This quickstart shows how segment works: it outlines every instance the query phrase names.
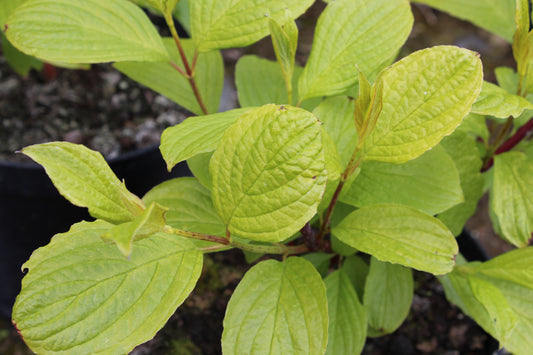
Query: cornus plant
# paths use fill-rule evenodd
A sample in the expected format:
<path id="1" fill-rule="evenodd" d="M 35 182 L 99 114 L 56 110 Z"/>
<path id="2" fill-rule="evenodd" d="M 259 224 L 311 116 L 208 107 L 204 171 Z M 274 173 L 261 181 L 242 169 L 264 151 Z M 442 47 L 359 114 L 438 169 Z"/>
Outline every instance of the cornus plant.
<path id="1" fill-rule="evenodd" d="M 47 246 L 37 249 L 23 267 L 27 272 L 13 310 L 13 320 L 27 344 L 37 353 L 124 353 L 153 337 L 194 288 L 202 270 L 204 254 L 233 248 L 273 256 L 253 265 L 230 298 L 223 325 L 222 349 L 225 354 L 273 353 L 278 354 L 354 354 L 360 352 L 367 337 L 392 333 L 406 318 L 413 295 L 412 268 L 439 276 L 448 297 L 510 351 L 525 354 L 533 347 L 533 248 L 527 246 L 533 230 L 533 144 L 527 138 L 531 130 L 532 55 L 527 1 L 517 0 L 515 18 L 492 31 L 514 32 L 513 48 L 519 71 L 499 67 L 496 72 L 501 87 L 484 81 L 478 53 L 452 46 L 439 46 L 415 52 L 392 64 L 414 24 L 408 0 L 331 0 L 318 20 L 311 52 L 304 68 L 295 63 L 298 33 L 295 21 L 314 1 L 209 0 L 179 1 L 152 0 L 129 2 L 125 0 L 27 0 L 17 7 L 6 20 L 5 35 L 19 50 L 42 60 L 69 63 L 113 62 L 118 70 L 172 99 L 197 115 L 163 132 L 160 150 L 169 168 L 185 160 L 195 175 L 163 182 L 139 199 L 114 175 L 101 155 L 80 145 L 56 142 L 25 147 L 22 152 L 43 165 L 59 191 L 75 205 L 87 207 L 95 221 L 75 224 L 68 232 L 56 235 Z M 492 217 L 501 236 L 518 248 L 484 263 L 464 261 L 455 240 L 487 186 L 490 191 Z M 246 46 L 270 34 L 278 62 L 244 55 L 237 64 L 235 78 L 241 108 L 217 114 L 223 82 L 223 64 L 219 49 Z M 173 37 L 162 39 L 138 4 L 163 14 Z M 179 38 L 174 23 L 176 16 L 190 32 L 191 39 Z M 470 8 L 489 2 L 479 0 L 460 7 L 462 15 L 474 13 Z M 453 6 L 447 2 L 434 0 L 432 6 Z"/>

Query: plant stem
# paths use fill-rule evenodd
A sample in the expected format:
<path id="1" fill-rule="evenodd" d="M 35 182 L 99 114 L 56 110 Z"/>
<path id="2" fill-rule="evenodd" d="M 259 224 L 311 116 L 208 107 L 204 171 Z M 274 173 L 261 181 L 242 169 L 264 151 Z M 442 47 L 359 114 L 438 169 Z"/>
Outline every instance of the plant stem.
<path id="1" fill-rule="evenodd" d="M 513 148 L 525 138 L 529 132 L 533 131 L 533 119 L 530 119 L 528 122 L 517 130 L 514 135 L 513 135 L 499 146 L 494 152 L 493 156 L 490 157 L 483 166 L 481 171 L 484 172 L 491 168 L 494 162 L 494 155 L 496 155 L 510 151 Z"/>
<path id="2" fill-rule="evenodd" d="M 200 108 L 205 115 L 209 114 L 209 113 L 201 95 L 194 79 L 194 70 L 196 65 L 197 55 L 198 55 L 196 51 L 193 62 L 193 66 L 191 67 L 187 58 L 180 39 L 176 29 L 172 15 L 165 14 L 165 19 L 178 49 L 182 62 L 185 68 L 186 76 L 180 68 L 174 65 L 172 66 L 176 69 L 183 75 L 187 78 L 189 82 Z"/>
<path id="3" fill-rule="evenodd" d="M 213 242 L 224 245 L 229 245 L 230 241 L 226 238 L 207 234 L 197 232 L 193 232 L 181 230 L 174 228 L 170 226 L 166 225 L 163 229 L 164 233 L 172 234 L 182 236 L 188 238 L 207 241 Z"/>

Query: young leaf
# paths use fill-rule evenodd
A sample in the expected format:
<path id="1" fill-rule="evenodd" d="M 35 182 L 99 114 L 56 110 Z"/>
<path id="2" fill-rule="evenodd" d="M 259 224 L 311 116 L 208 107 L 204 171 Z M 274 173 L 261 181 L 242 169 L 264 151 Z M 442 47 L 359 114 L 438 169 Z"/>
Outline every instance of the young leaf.
<path id="1" fill-rule="evenodd" d="M 351 213 L 338 225 L 332 228 L 332 233 L 343 242 L 361 251 L 372 255 L 380 260 L 398 264 L 435 274 L 443 274 L 452 270 L 454 263 L 455 256 L 458 252 L 458 247 L 454 237 L 439 220 L 418 210 L 407 206 L 395 204 L 378 204 L 364 207 Z"/>
<path id="2" fill-rule="evenodd" d="M 188 80 L 172 66 L 170 62 L 150 63 L 136 61 L 132 62 L 123 62 L 115 63 L 114 67 L 126 75 L 169 98 L 194 113 L 200 115 L 204 114 L 202 110 Z M 224 77 L 224 68 L 221 54 L 217 51 L 198 54 L 194 78 L 200 94 L 206 105 L 208 112 L 213 113 L 218 112 Z M 170 57 L 170 61 L 185 71 L 182 62 L 179 52 L 173 38 L 164 38 L 163 43 Z M 191 63 L 196 52 L 192 40 L 181 40 L 182 46 L 188 59 Z"/>
<path id="3" fill-rule="evenodd" d="M 232 1 L 233 2 L 214 0 L 196 0 L 190 2 L 192 23 L 191 31 L 195 45 L 200 51 L 236 47 L 244 47 L 257 41 L 269 34 L 269 17 L 283 24 L 300 16 L 314 2 L 310 0 L 290 0 L 286 1 L 274 0 Z M 287 13 L 292 14 L 291 18 L 287 18 Z"/>
<path id="4" fill-rule="evenodd" d="M 438 215 L 438 217 L 450 230 L 456 236 L 460 234 L 467 220 L 473 215 L 476 210 L 478 202 L 484 193 L 483 189 L 484 177 L 480 172 L 482 163 L 475 139 L 463 132 L 457 131 L 450 136 L 444 138 L 441 144 L 454 161 L 459 175 L 461 187 L 464 197 L 464 202 Z"/>
<path id="5" fill-rule="evenodd" d="M 26 343 L 36 353 L 56 354 L 63 353 L 79 354 L 128 353 L 137 345 L 152 338 L 190 293 L 194 287 L 202 269 L 202 253 L 187 240 L 162 234 L 158 234 L 138 242 L 130 259 L 126 259 L 115 246 L 103 243 L 100 236 L 113 226 L 103 221 L 90 222 L 82 222 L 73 226 L 69 232 L 55 236 L 49 245 L 37 250 L 23 267 L 30 270 L 22 282 L 22 289 L 13 308 L 13 320 Z"/>
<path id="6" fill-rule="evenodd" d="M 375 258 L 371 258 L 369 273 L 366 279 L 363 302 L 367 312 L 369 331 L 369 336 L 380 336 L 394 332 L 406 318 L 411 305 L 414 290 L 412 273 L 410 269 L 397 265 L 379 261 Z"/>
<path id="7" fill-rule="evenodd" d="M 475 103 L 472 105 L 472 112 L 484 115 L 489 115 L 500 118 L 506 118 L 510 116 L 519 117 L 525 109 L 532 110 L 533 106 L 528 100 L 520 96 L 511 94 L 496 85 L 484 81 L 481 92 Z"/>
<path id="8" fill-rule="evenodd" d="M 89 149 L 83 146 L 66 142 L 54 142 L 29 146 L 23 149 L 22 152 L 43 166 L 57 189 L 65 198 L 75 205 L 88 208 L 91 215 L 96 218 L 100 218 L 113 223 L 127 222 L 142 214 L 144 206 L 141 200 L 126 189 L 125 185 L 118 180 L 100 153 Z"/>
<path id="9" fill-rule="evenodd" d="M 143 201 L 147 204 L 155 202 L 169 208 L 165 216 L 167 224 L 177 229 L 202 233 L 224 237 L 225 235 L 225 225 L 220 219 L 215 210 L 212 202 L 210 192 L 195 179 L 186 177 L 169 180 L 158 185 L 151 190 L 143 197 Z M 201 247 L 212 245 L 213 243 L 196 240 L 192 240 L 194 244 Z"/>
<path id="10" fill-rule="evenodd" d="M 280 242 L 298 231 L 316 212 L 326 184 L 326 175 L 320 123 L 312 114 L 304 110 L 288 106 L 265 105 L 244 114 L 226 131 L 210 162 L 210 169 L 213 185 L 212 196 L 215 208 L 231 233 L 241 237 L 257 241 Z"/>
<path id="11" fill-rule="evenodd" d="M 423 3 L 440 10 L 447 12 L 452 15 L 461 19 L 469 21 L 483 28 L 504 38 L 511 44 L 515 30 L 513 19 L 515 7 L 515 0 L 485 0 L 481 1 L 477 0 L 412 0 L 415 2 Z"/>
<path id="12" fill-rule="evenodd" d="M 237 119 L 241 115 L 250 110 L 250 108 L 242 108 L 211 115 L 190 117 L 181 123 L 172 127 L 167 128 L 162 134 L 161 141 L 160 150 L 169 170 L 180 162 L 201 153 L 212 152 L 218 145 L 226 129 L 230 127 Z"/>
<path id="13" fill-rule="evenodd" d="M 275 354 L 323 354 L 326 349 L 328 329 L 328 317 L 326 291 L 323 281 L 313 266 L 303 258 L 291 257 L 283 262 L 271 260 L 261 262 L 250 269 L 239 284 L 229 301 L 223 325 L 222 350 L 224 354 L 252 354 L 256 353 Z"/>
<path id="14" fill-rule="evenodd" d="M 367 327 L 366 312 L 365 308 L 361 305 L 354 288 L 345 272 L 341 269 L 330 274 L 324 281 L 327 291 L 329 322 L 328 341 L 326 354 L 360 354 L 365 343 Z"/>
<path id="15" fill-rule="evenodd" d="M 299 95 L 301 99 L 306 99 L 319 96 L 332 96 L 336 94 L 341 94 L 357 82 L 357 65 L 361 71 L 371 78 L 396 54 L 409 35 L 413 22 L 409 1 L 399 0 L 337 0 L 329 4 L 319 18 L 309 59 L 299 80 Z"/>
<path id="16" fill-rule="evenodd" d="M 295 57 L 298 40 L 298 29 L 294 21 L 289 21 L 283 26 L 273 19 L 269 19 L 269 24 L 270 32 L 277 60 L 281 67 L 287 90 L 292 99 L 292 83 L 295 64 Z M 292 102 L 293 99 L 287 101 Z"/>
<path id="17" fill-rule="evenodd" d="M 532 237 L 533 227 L 533 191 L 530 186 L 533 186 L 533 161 L 524 154 L 519 152 L 510 152 L 496 155 L 494 161 L 494 178 L 490 196 L 491 196 L 490 205 L 492 210 L 496 215 L 504 238 L 517 247 L 525 247 Z"/>
<path id="18" fill-rule="evenodd" d="M 366 138 L 373 130 L 383 107 L 383 82 L 381 78 L 382 73 L 376 80 L 375 84 L 371 85 L 370 83 L 361 71 L 359 71 L 359 94 L 356 100 L 354 113 L 355 119 L 355 123 L 358 135 L 359 144 L 362 144 Z"/>
<path id="19" fill-rule="evenodd" d="M 398 62 L 381 75 L 383 82 L 383 108 L 374 130 L 365 141 L 363 147 L 363 155 L 366 160 L 371 160 L 400 163 L 413 159 L 439 143 L 443 137 L 452 133 L 469 112 L 481 89 L 483 75 L 481 62 L 477 53 L 452 46 L 438 46 L 416 52 Z"/>
<path id="20" fill-rule="evenodd" d="M 149 237 L 157 233 L 162 231 L 166 224 L 165 218 L 165 214 L 168 209 L 153 202 L 143 212 L 143 214 L 135 218 L 133 221 L 120 224 L 113 227 L 102 236 L 103 240 L 110 243 L 115 243 L 122 254 L 129 258 L 131 255 L 133 247 L 133 242 Z"/>
<path id="21" fill-rule="evenodd" d="M 137 6 L 127 1 L 119 0 L 88 0 L 82 1 L 60 0 L 29 0 L 17 8 L 7 20 L 6 35 L 13 45 L 26 54 L 48 61 L 55 61 L 69 63 L 95 63 L 117 61 L 168 61 L 168 54 L 156 30 L 147 17 Z"/>
<path id="22" fill-rule="evenodd" d="M 379 203 L 397 203 L 410 206 L 432 215 L 442 212 L 462 202 L 463 198 L 458 171 L 453 161 L 442 147 L 436 147 L 413 160 L 402 164 L 396 164 L 380 162 L 368 162 L 364 163 L 359 174 L 356 179 L 347 190 L 343 190 L 339 200 L 357 207 L 361 207 Z"/>
<path id="23" fill-rule="evenodd" d="M 335 143 L 341 160 L 342 167 L 345 168 L 350 160 L 351 156 L 357 145 L 357 133 L 354 120 L 355 101 L 349 97 L 341 96 L 327 98 L 323 101 L 313 110 L 313 114 L 317 116 L 324 125 L 324 127 Z"/>

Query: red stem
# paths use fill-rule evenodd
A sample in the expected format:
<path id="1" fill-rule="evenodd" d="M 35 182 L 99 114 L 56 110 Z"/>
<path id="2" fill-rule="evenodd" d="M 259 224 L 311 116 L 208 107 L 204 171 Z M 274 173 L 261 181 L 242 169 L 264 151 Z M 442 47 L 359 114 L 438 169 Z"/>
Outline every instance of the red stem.
<path id="1" fill-rule="evenodd" d="M 531 130 L 533 130 L 533 119 L 530 119 L 527 123 L 518 129 L 510 138 L 505 141 L 495 150 L 494 155 L 497 155 L 509 151 L 513 148 L 524 139 Z M 494 162 L 492 157 L 482 168 L 481 172 L 484 172 L 491 168 Z"/>

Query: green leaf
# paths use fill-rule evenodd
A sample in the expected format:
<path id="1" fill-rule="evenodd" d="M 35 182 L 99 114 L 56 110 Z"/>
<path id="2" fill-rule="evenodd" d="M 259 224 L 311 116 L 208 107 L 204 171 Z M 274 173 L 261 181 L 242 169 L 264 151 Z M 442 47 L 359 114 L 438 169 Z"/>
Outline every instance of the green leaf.
<path id="1" fill-rule="evenodd" d="M 497 217 L 502 233 L 502 237 L 517 247 L 522 247 L 526 246 L 532 237 L 533 227 L 533 191 L 531 187 L 533 186 L 533 160 L 527 158 L 525 154 L 518 152 L 509 152 L 500 155 L 496 155 L 494 159 L 494 178 L 491 193 L 490 207 Z"/>
<path id="2" fill-rule="evenodd" d="M 210 162 L 213 152 L 204 153 L 198 154 L 191 158 L 187 159 L 187 164 L 189 168 L 193 174 L 203 186 L 210 190 L 212 189 L 212 181 L 211 176 L 209 170 L 209 166 Z"/>
<path id="3" fill-rule="evenodd" d="M 251 106 L 259 106 L 271 103 L 281 104 L 288 103 L 288 94 L 283 73 L 279 65 L 272 61 L 251 55 L 245 55 L 238 60 L 235 70 L 235 82 L 237 89 L 240 105 L 244 107 Z M 320 101 L 320 99 L 311 99 L 302 103 L 301 107 L 305 109 L 312 110 Z M 302 67 L 295 65 L 292 86 L 296 87 L 297 83 L 297 79 L 303 71 Z M 296 105 L 298 99 L 296 95 L 292 96 L 292 105 Z"/>
<path id="4" fill-rule="evenodd" d="M 168 62 L 150 63 L 136 61 L 115 63 L 114 67 L 126 75 L 174 101 L 194 113 L 200 115 L 204 114 L 191 87 L 189 80 L 181 74 Z M 223 86 L 224 74 L 224 67 L 221 54 L 217 51 L 198 54 L 194 77 L 196 85 L 209 113 L 214 113 L 218 111 Z M 163 43 L 172 61 L 185 72 L 179 52 L 173 38 L 164 38 Z M 192 40 L 181 40 L 182 46 L 189 62 L 193 61 L 195 50 Z"/>
<path id="5" fill-rule="evenodd" d="M 371 258 L 369 273 L 366 279 L 363 302 L 367 313 L 369 332 L 369 336 L 379 336 L 394 332 L 401 324 L 408 315 L 414 292 L 413 279 L 411 270 L 402 266 L 379 261 L 375 258 Z"/>
<path id="6" fill-rule="evenodd" d="M 88 207 L 90 215 L 96 218 L 100 218 L 113 223 L 119 223 L 131 221 L 142 213 L 144 206 L 139 198 L 127 190 L 124 184 L 118 180 L 100 153 L 89 149 L 81 145 L 64 142 L 54 142 L 29 146 L 23 149 L 22 152 L 44 167 L 48 175 L 60 193 L 75 206 Z"/>
<path id="7" fill-rule="evenodd" d="M 334 255 L 335 254 L 330 254 L 322 252 L 316 252 L 314 253 L 308 253 L 303 255 L 302 257 L 311 263 L 316 269 L 323 278 L 328 274 L 329 270 L 330 262 Z"/>
<path id="8" fill-rule="evenodd" d="M 383 108 L 381 114 L 373 131 L 364 142 L 363 155 L 366 160 L 373 160 L 400 163 L 413 159 L 439 143 L 444 136 L 451 134 L 469 112 L 481 89 L 483 75 L 481 62 L 478 53 L 452 46 L 438 46 L 416 52 L 396 63 L 382 75 L 383 85 Z"/>
<path id="9" fill-rule="evenodd" d="M 280 65 L 287 89 L 292 98 L 292 90 L 293 84 L 292 84 L 295 65 L 295 58 L 298 41 L 298 29 L 294 21 L 289 21 L 283 26 L 273 19 L 269 19 L 269 25 L 271 37 L 277 60 Z M 292 104 L 292 100 L 287 100 L 290 101 Z"/>
<path id="10" fill-rule="evenodd" d="M 243 47 L 251 44 L 268 35 L 269 31 L 269 17 L 283 24 L 300 16 L 314 2 L 310 0 L 258 0 L 244 1 L 240 0 L 234 1 L 196 0 L 190 2 L 192 23 L 192 37 L 196 46 L 200 51 L 236 47 Z M 292 14 L 291 18 L 286 18 L 288 13 Z"/>
<path id="11" fill-rule="evenodd" d="M 160 234 L 142 240 L 137 243 L 130 259 L 126 259 L 115 246 L 103 243 L 100 236 L 113 226 L 103 221 L 90 222 L 84 222 L 74 225 L 69 232 L 55 236 L 48 245 L 35 251 L 29 261 L 22 266 L 30 271 L 22 280 L 22 290 L 17 298 L 13 311 L 13 320 L 26 343 L 35 353 L 58 354 L 95 354 L 128 353 L 137 345 L 152 338 L 190 293 L 194 287 L 202 269 L 202 254 L 188 241 L 182 238 Z"/>
<path id="12" fill-rule="evenodd" d="M 225 226 L 216 212 L 213 205 L 210 192 L 195 179 L 187 177 L 174 179 L 164 182 L 155 187 L 151 190 L 143 197 L 143 201 L 147 204 L 155 202 L 169 208 L 165 216 L 167 224 L 177 229 L 225 237 Z M 203 247 L 211 245 L 214 243 L 196 240 L 191 240 L 197 247 Z"/>
<path id="13" fill-rule="evenodd" d="M 443 11 L 447 12 L 452 15 L 461 19 L 469 21 L 476 25 L 501 36 L 511 43 L 513 39 L 513 35 L 515 31 L 514 20 L 515 0 L 485 0 L 481 1 L 477 0 L 413 0 L 413 2 L 423 3 Z"/>
<path id="14" fill-rule="evenodd" d="M 316 212 L 326 184 L 326 175 L 320 123 L 312 114 L 304 110 L 288 106 L 265 105 L 244 114 L 226 131 L 210 162 L 210 168 L 213 184 L 212 196 L 215 208 L 231 233 L 250 240 L 269 242 L 279 242 L 289 237 L 302 228 Z"/>
<path id="15" fill-rule="evenodd" d="M 0 25 L 3 29 L 6 22 L 9 16 L 15 9 L 17 7 L 23 3 L 27 1 L 28 0 L 2 0 L 2 3 L 0 7 Z"/>
<path id="16" fill-rule="evenodd" d="M 332 233 L 343 242 L 359 250 L 372 255 L 380 260 L 398 264 L 435 274 L 443 274 L 452 270 L 454 263 L 455 256 L 459 251 L 454 237 L 439 220 L 411 207 L 395 204 L 377 204 L 375 205 L 367 206 L 355 211 L 348 216 L 338 225 L 332 228 Z"/>
<path id="17" fill-rule="evenodd" d="M 161 11 L 162 13 L 167 15 L 171 15 L 176 5 L 179 1 L 180 0 L 144 0 L 145 2 Z"/>
<path id="18" fill-rule="evenodd" d="M 211 115 L 190 117 L 181 123 L 167 129 L 162 133 L 161 140 L 160 150 L 169 170 L 180 162 L 201 153 L 213 152 L 221 140 L 225 130 L 229 128 L 237 119 L 241 115 L 250 110 L 250 108 L 242 108 Z"/>
<path id="19" fill-rule="evenodd" d="M 450 274 L 441 278 L 448 298 L 459 306 L 488 332 L 499 340 L 502 346 L 512 353 L 521 354 L 528 354 L 533 344 L 533 340 L 530 335 L 533 328 L 533 247 L 528 247 L 511 251 L 483 263 L 472 263 L 459 267 Z M 472 290 L 471 279 L 477 279 L 484 281 L 483 288 L 476 292 Z M 516 326 L 512 326 L 517 318 Z M 493 286 L 485 287 L 488 283 Z"/>
<path id="20" fill-rule="evenodd" d="M 322 354 L 326 351 L 328 328 L 328 318 L 326 289 L 320 276 L 311 263 L 300 257 L 291 257 L 283 262 L 271 260 L 261 262 L 250 269 L 239 284 L 229 301 L 223 325 L 222 350 L 224 354 L 253 354 L 257 353 L 274 354 Z"/>
<path id="21" fill-rule="evenodd" d="M 500 66 L 502 67 L 497 67 L 494 71 L 497 81 L 500 87 L 504 89 L 511 94 L 517 94 L 518 90 L 519 77 L 515 70 L 509 67 Z"/>
<path id="22" fill-rule="evenodd" d="M 359 71 L 359 94 L 356 100 L 354 113 L 356 129 L 358 134 L 359 144 L 363 143 L 367 136 L 371 133 L 375 126 L 383 107 L 383 81 L 378 77 L 374 85 L 370 83 L 361 71 Z"/>
<path id="23" fill-rule="evenodd" d="M 144 210 L 142 215 L 136 217 L 133 221 L 120 224 L 113 227 L 108 231 L 102 235 L 102 239 L 106 242 L 115 243 L 122 254 L 129 258 L 131 255 L 133 247 L 133 242 L 149 237 L 163 230 L 166 224 L 165 215 L 168 209 L 152 202 L 147 209 Z"/>
<path id="24" fill-rule="evenodd" d="M 313 111 L 313 114 L 316 115 L 323 124 L 325 129 L 336 144 L 343 168 L 345 168 L 348 164 L 357 144 L 357 133 L 354 120 L 355 101 L 349 97 L 341 96 L 324 99 Z"/>
<path id="25" fill-rule="evenodd" d="M 173 16 L 178 19 L 178 20 L 181 25 L 186 31 L 189 35 L 191 32 L 191 24 L 189 6 L 189 0 L 180 0 L 176 6 L 173 12 Z"/>
<path id="26" fill-rule="evenodd" d="M 0 34 L 0 38 L 2 43 L 2 50 L 4 58 L 13 69 L 16 73 L 22 76 L 27 76 L 31 69 L 41 70 L 43 66 L 42 62 L 35 58 L 24 54 L 14 47 L 5 36 L 2 31 Z"/>
<path id="27" fill-rule="evenodd" d="M 361 207 L 379 203 L 397 203 L 410 206 L 432 215 L 442 212 L 464 201 L 461 189 L 459 175 L 454 162 L 443 148 L 437 146 L 416 159 L 400 165 L 396 164 L 380 162 L 367 162 L 362 165 L 361 171 L 349 189 L 343 191 L 340 198 L 342 202 Z"/>
<path id="28" fill-rule="evenodd" d="M 463 132 L 457 131 L 450 136 L 444 138 L 441 144 L 454 161 L 459 174 L 461 187 L 464 197 L 464 202 L 438 215 L 438 217 L 450 230 L 456 236 L 460 234 L 466 222 L 476 211 L 478 202 L 483 194 L 484 177 L 480 172 L 482 164 L 481 157 L 474 138 L 469 136 Z"/>
<path id="29" fill-rule="evenodd" d="M 520 96 L 507 93 L 507 91 L 495 85 L 488 82 L 483 82 L 482 90 L 478 98 L 472 107 L 472 112 L 484 115 L 489 115 L 500 118 L 506 118 L 510 116 L 517 117 L 521 115 L 525 109 L 530 109 L 529 110 L 533 109 L 533 104 L 532 104 L 524 98 Z"/>
<path id="30" fill-rule="evenodd" d="M 490 134 L 487 125 L 485 116 L 473 113 L 470 113 L 466 116 L 465 116 L 461 124 L 454 133 L 458 131 L 461 131 L 477 139 L 479 136 L 484 142 L 488 142 Z"/>
<path id="31" fill-rule="evenodd" d="M 81 1 L 59 0 L 29 0 L 17 8 L 8 19 L 6 34 L 13 45 L 23 52 L 44 60 L 71 63 L 95 63 L 117 61 L 168 61 L 168 54 L 155 28 L 144 13 L 135 5 L 127 1 L 119 0 L 89 0 Z"/>
<path id="32" fill-rule="evenodd" d="M 359 300 L 363 301 L 364 295 L 364 289 L 366 281 L 367 276 L 369 271 L 369 266 L 360 256 L 354 255 L 346 257 L 342 265 L 342 269 L 347 276 L 354 287 L 357 293 Z"/>
<path id="33" fill-rule="evenodd" d="M 517 323 L 518 320 L 516 315 L 505 298 L 499 290 L 489 282 L 474 277 L 470 277 L 469 280 L 472 291 L 477 300 L 483 305 L 492 321 L 495 332 L 495 337 L 505 344 Z"/>
<path id="34" fill-rule="evenodd" d="M 344 271 L 341 269 L 332 273 L 324 280 L 327 291 L 329 322 L 328 341 L 326 354 L 360 354 L 365 343 L 367 326 L 366 315 L 366 310 L 360 303 L 354 288 Z"/>
<path id="35" fill-rule="evenodd" d="M 310 56 L 303 73 L 299 80 L 299 95 L 302 100 L 318 96 L 330 96 L 343 93 L 357 82 L 357 67 L 371 79 L 391 58 L 395 57 L 410 33 L 413 22 L 409 1 L 399 0 L 337 0 L 329 4 L 319 18 L 317 24 Z"/>

